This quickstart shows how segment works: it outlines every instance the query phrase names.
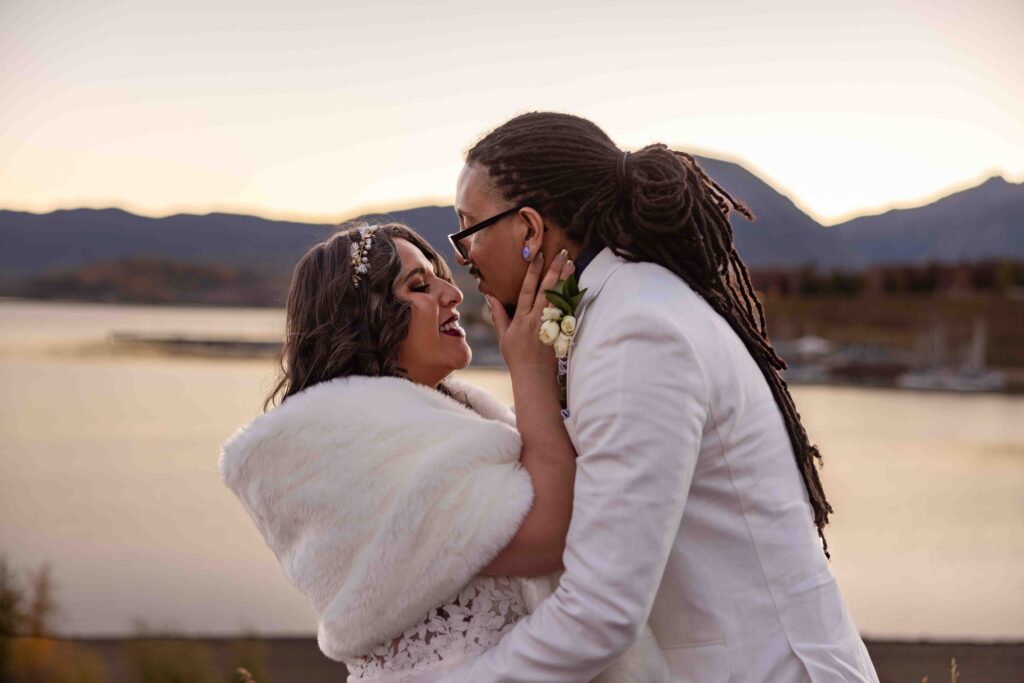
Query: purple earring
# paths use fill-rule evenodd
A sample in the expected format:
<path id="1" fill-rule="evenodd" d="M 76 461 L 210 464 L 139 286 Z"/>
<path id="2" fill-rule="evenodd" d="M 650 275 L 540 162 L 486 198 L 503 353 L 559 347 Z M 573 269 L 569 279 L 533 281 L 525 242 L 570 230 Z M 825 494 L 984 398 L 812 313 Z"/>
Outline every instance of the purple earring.
<path id="1" fill-rule="evenodd" d="M 524 246 L 522 253 L 524 260 L 528 261 L 530 260 L 531 252 L 530 248 L 528 246 Z"/>

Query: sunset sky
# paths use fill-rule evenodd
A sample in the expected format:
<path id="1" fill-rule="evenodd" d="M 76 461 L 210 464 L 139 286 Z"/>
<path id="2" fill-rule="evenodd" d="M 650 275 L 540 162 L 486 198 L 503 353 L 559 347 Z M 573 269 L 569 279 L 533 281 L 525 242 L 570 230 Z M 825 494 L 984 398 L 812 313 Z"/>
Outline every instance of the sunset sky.
<path id="1" fill-rule="evenodd" d="M 122 0 L 2 0 L 0 18 L 0 208 L 39 211 L 82 206 L 117 206 L 149 215 L 220 210 L 308 220 L 338 220 L 362 211 L 451 201 L 462 153 L 479 135 L 518 112 L 542 109 L 568 111 L 592 118 L 626 149 L 654 142 L 741 162 L 826 224 L 893 206 L 913 206 L 997 174 L 1024 182 L 1024 3 L 1019 0 L 861 0 L 856 2 L 717 0 L 624 3 L 521 0 L 515 3 L 294 0 L 290 3 Z"/>

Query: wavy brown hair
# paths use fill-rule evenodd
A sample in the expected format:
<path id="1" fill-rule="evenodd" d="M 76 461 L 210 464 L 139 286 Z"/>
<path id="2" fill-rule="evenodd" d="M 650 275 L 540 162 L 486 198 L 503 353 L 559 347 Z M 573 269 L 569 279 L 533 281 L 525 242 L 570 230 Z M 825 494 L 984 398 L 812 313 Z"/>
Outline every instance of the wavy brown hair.
<path id="1" fill-rule="evenodd" d="M 411 316 L 410 304 L 396 296 L 395 285 L 401 270 L 401 260 L 393 241 L 400 237 L 417 247 L 434 267 L 438 277 L 452 283 L 451 271 L 444 260 L 420 235 L 404 224 L 391 223 L 378 226 L 373 234 L 367 273 L 360 276 L 358 288 L 352 281 L 351 244 L 358 243 L 361 224 L 346 225 L 330 238 L 312 247 L 300 260 L 294 270 L 287 299 L 285 340 L 279 357 L 280 375 L 277 384 L 264 402 L 265 411 L 285 401 L 288 397 L 320 382 L 347 376 L 406 376 L 398 361 L 399 346 L 406 337 Z"/>
<path id="2" fill-rule="evenodd" d="M 591 245 L 606 246 L 626 260 L 657 263 L 683 279 L 729 323 L 758 365 L 781 412 L 826 556 L 829 555 L 823 531 L 833 510 L 826 497 L 817 469 L 822 457 L 817 447 L 811 444 L 781 371 L 787 367 L 768 341 L 764 311 L 735 246 L 729 216 L 733 210 L 752 220 L 753 215 L 704 172 L 692 155 L 655 143 L 632 153 L 623 151 L 595 124 L 578 116 L 548 112 L 535 112 L 517 116 L 487 134 L 466 153 L 467 163 L 482 165 L 507 201 L 533 206 L 585 249 Z"/>

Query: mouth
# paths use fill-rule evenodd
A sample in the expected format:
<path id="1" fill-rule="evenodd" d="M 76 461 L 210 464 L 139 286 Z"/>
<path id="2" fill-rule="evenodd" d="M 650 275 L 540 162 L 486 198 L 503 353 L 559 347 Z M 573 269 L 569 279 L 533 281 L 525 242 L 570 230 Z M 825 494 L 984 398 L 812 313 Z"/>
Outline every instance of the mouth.
<path id="1" fill-rule="evenodd" d="M 465 331 L 459 324 L 460 315 L 456 313 L 449 318 L 439 327 L 439 331 L 443 334 L 454 337 L 465 337 Z"/>

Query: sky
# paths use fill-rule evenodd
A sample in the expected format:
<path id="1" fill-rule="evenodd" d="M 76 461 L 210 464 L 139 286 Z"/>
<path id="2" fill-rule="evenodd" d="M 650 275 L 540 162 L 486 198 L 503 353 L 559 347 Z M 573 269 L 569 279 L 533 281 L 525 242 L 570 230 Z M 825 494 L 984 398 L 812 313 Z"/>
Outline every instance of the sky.
<path id="1" fill-rule="evenodd" d="M 1018 0 L 839 0 L 693 0 L 624 2 L 528 0 L 499 4 L 462 0 L 414 2 L 293 0 L 289 3 L 131 0 L 0 1 L 0 208 L 34 211 L 115 206 L 148 215 L 229 211 L 303 220 L 338 221 L 362 212 L 451 202 L 463 153 L 478 137 L 517 113 L 535 110 L 568 111 L 593 119 L 625 150 L 654 142 L 742 163 L 826 225 L 892 207 L 914 206 L 997 175 L 1024 182 L 1024 4 Z"/>

